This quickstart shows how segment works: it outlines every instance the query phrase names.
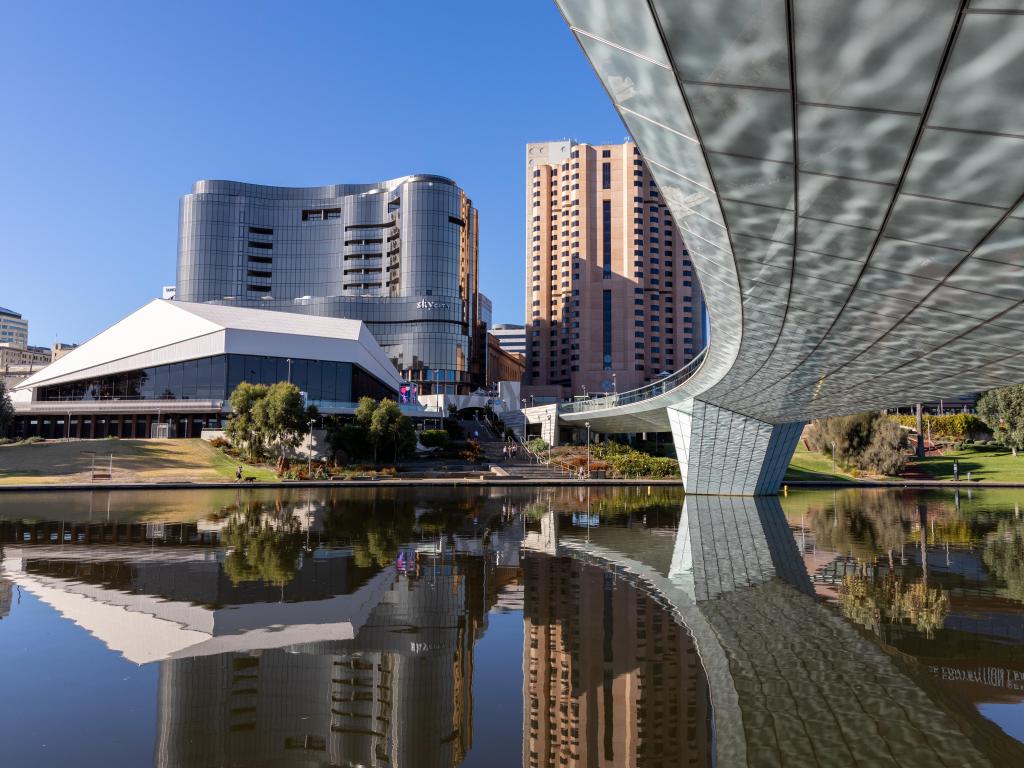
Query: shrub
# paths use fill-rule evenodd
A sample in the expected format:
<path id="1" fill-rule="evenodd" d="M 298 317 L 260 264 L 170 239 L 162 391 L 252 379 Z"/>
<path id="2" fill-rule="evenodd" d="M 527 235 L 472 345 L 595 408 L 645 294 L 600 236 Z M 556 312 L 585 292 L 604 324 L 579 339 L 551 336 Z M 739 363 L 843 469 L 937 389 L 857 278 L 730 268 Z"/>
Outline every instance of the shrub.
<path id="1" fill-rule="evenodd" d="M 449 445 L 450 439 L 449 433 L 443 429 L 434 429 L 430 430 L 425 430 L 419 434 L 419 439 L 421 444 L 426 447 L 430 447 L 445 448 Z"/>
<path id="2" fill-rule="evenodd" d="M 229 448 L 233 445 L 230 441 L 223 437 L 218 436 L 209 441 L 210 445 L 215 448 Z"/>
<path id="3" fill-rule="evenodd" d="M 16 442 L 16 440 L 12 438 L 0 437 L 0 445 L 6 445 L 11 444 Z"/>
<path id="4" fill-rule="evenodd" d="M 36 444 L 44 442 L 44 438 L 38 435 L 34 435 L 24 439 L 18 444 L 25 445 Z"/>
<path id="5" fill-rule="evenodd" d="M 859 414 L 824 419 L 813 422 L 808 434 L 808 441 L 812 449 L 830 457 L 834 443 L 836 458 L 848 467 L 863 471 L 893 475 L 901 472 L 905 463 L 904 450 L 907 445 L 906 437 L 896 420 L 881 417 L 873 411 Z"/>
<path id="6" fill-rule="evenodd" d="M 465 444 L 459 451 L 459 458 L 472 463 L 478 463 L 482 457 L 483 451 L 478 441 L 470 439 Z"/>
<path id="7" fill-rule="evenodd" d="M 547 450 L 549 446 L 542 438 L 534 438 L 524 443 L 528 448 L 535 453 L 539 453 Z"/>

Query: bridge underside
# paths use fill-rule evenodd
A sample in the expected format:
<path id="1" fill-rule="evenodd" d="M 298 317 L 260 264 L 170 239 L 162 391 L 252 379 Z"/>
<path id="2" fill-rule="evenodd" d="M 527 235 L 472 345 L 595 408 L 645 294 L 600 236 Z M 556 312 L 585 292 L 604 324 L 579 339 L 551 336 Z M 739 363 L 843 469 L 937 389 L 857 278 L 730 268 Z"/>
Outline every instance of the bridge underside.
<path id="1" fill-rule="evenodd" d="M 1017 3 L 985 3 L 963 0 L 818 0 L 814 2 L 771 0 L 556 0 L 636 143 L 659 188 L 642 198 L 644 204 L 662 206 L 683 234 L 710 316 L 710 342 L 700 368 L 671 392 L 620 393 L 599 410 L 592 405 L 564 409 L 563 422 L 604 432 L 643 431 L 644 411 L 663 413 L 694 398 L 767 425 L 787 425 L 818 418 L 931 401 L 1024 381 L 1024 175 L 1024 17 Z M 720 441 L 718 412 L 712 420 L 701 418 L 700 451 L 688 449 L 684 475 L 692 487 L 728 487 L 704 456 L 729 460 L 735 444 Z M 741 488 L 767 487 L 770 465 L 753 453 L 759 479 L 736 483 Z"/>
<path id="2" fill-rule="evenodd" d="M 778 489 L 803 428 L 803 423 L 769 424 L 696 399 L 691 399 L 667 410 L 685 490 L 691 494 L 759 495 L 774 494 Z"/>

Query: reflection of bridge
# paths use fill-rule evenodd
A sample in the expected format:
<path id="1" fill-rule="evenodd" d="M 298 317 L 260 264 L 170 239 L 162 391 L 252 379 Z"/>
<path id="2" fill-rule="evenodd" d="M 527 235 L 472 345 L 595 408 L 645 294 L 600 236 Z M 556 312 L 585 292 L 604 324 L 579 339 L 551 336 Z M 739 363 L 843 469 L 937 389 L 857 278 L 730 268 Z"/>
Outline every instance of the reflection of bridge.
<path id="1" fill-rule="evenodd" d="M 1021 70 L 1024 66 L 1024 18 L 1012 3 L 942 2 L 784 2 L 780 0 L 556 0 L 643 154 L 662 194 L 645 202 L 665 205 L 684 235 L 712 317 L 711 342 L 699 369 L 637 398 L 620 395 L 560 412 L 561 423 L 602 432 L 672 430 L 689 493 L 775 493 L 805 420 L 944 397 L 1019 382 L 1024 376 L 1019 336 L 1024 327 L 1024 264 L 1021 260 L 1024 127 Z"/>
<path id="2" fill-rule="evenodd" d="M 529 537 L 523 544 L 613 567 L 619 575 L 660 596 L 692 634 L 707 677 L 714 712 L 716 757 L 719 765 L 987 765 L 1020 764 L 1024 750 L 978 714 L 949 711 L 854 626 L 814 599 L 811 584 L 780 506 L 774 498 L 722 499 L 687 497 L 675 539 L 614 527 L 561 531 L 553 513 L 543 523 L 543 536 Z"/>

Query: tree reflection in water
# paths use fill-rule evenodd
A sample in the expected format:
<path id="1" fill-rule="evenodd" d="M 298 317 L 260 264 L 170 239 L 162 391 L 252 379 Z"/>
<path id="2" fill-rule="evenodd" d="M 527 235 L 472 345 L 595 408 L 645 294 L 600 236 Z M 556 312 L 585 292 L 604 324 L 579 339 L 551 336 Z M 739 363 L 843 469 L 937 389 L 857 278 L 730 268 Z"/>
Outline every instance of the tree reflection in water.
<path id="1" fill-rule="evenodd" d="M 845 572 L 838 589 L 838 605 L 846 617 L 880 635 L 887 626 L 908 625 L 930 639 L 942 626 L 951 606 L 949 594 L 944 588 L 928 585 L 928 551 L 929 514 L 926 503 L 917 503 L 916 522 L 901 496 L 893 494 L 837 497 L 832 516 L 816 515 L 812 523 L 818 547 L 849 554 L 854 561 L 854 568 Z M 919 571 L 915 575 L 907 557 L 906 544 L 916 537 L 919 545 Z"/>
<path id="2" fill-rule="evenodd" d="M 295 576 L 298 559 L 303 545 L 303 537 L 298 520 L 291 508 L 278 504 L 272 507 L 267 503 L 246 504 L 245 509 L 230 513 L 224 529 L 224 542 L 228 549 L 224 564 L 224 570 L 234 585 L 246 582 L 260 581 L 282 587 L 290 582 Z"/>

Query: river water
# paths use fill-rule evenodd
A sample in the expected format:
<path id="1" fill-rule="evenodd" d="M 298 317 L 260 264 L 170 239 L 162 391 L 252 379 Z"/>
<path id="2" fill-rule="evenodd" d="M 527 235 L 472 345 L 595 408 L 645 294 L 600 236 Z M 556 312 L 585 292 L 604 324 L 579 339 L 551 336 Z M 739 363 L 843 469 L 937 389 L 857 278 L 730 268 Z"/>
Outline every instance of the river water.
<path id="1" fill-rule="evenodd" d="M 1024 491 L 803 490 L 768 499 L 686 497 L 675 488 L 486 488 L 7 493 L 0 495 L 0 656 L 4 666 L 0 715 L 0 764 L 7 766 L 502 766 L 861 765 L 1024 766 Z"/>

